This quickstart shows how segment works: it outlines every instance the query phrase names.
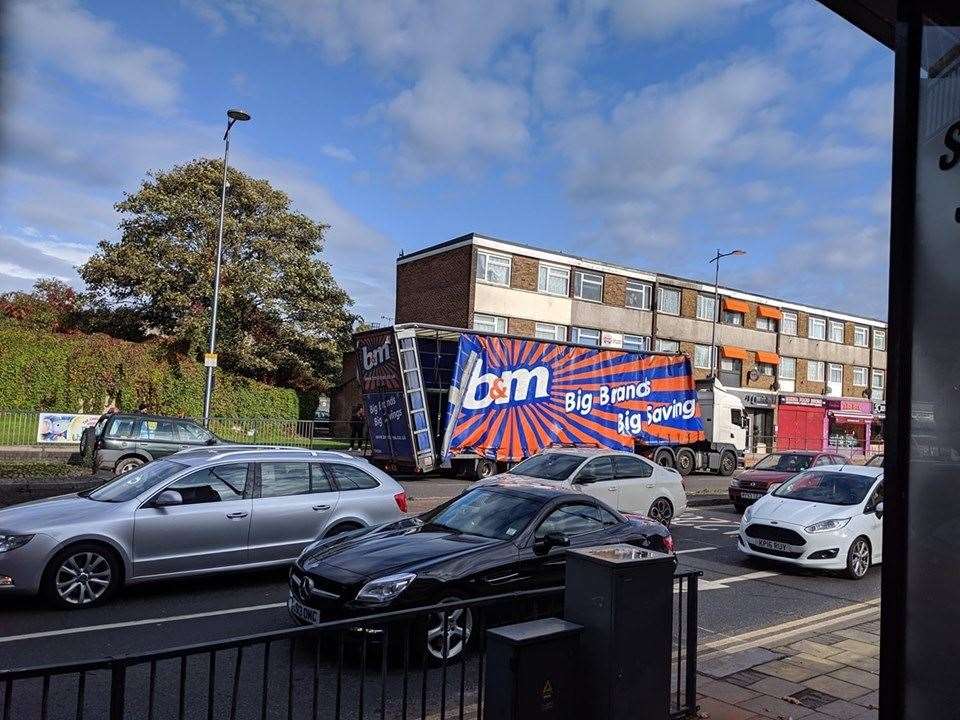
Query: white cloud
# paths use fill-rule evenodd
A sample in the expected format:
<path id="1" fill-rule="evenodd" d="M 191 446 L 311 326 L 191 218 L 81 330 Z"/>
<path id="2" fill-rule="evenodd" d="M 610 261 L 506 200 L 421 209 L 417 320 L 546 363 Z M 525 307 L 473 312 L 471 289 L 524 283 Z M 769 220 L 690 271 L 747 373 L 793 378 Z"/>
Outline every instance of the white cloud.
<path id="1" fill-rule="evenodd" d="M 346 162 L 355 162 L 356 159 L 354 155 L 348 148 L 336 146 L 331 144 L 325 144 L 320 148 L 320 152 L 330 158 Z"/>
<path id="2" fill-rule="evenodd" d="M 397 125 L 400 139 L 398 160 L 404 173 L 419 178 L 432 168 L 451 170 L 468 176 L 476 174 L 475 161 L 493 158 L 516 157 L 526 148 L 530 138 L 526 124 L 529 108 L 526 94 L 518 88 L 491 80 L 470 78 L 466 74 L 450 70 L 436 70 L 428 73 L 411 89 L 403 91 L 386 106 L 385 115 Z"/>
<path id="3" fill-rule="evenodd" d="M 834 111 L 824 117 L 824 125 L 829 128 L 838 128 L 848 130 L 872 142 L 878 147 L 886 149 L 892 141 L 893 89 L 892 82 L 882 82 L 863 86 L 854 87 Z"/>
<path id="4" fill-rule="evenodd" d="M 179 79 L 183 66 L 178 57 L 167 49 L 130 40 L 123 36 L 113 24 L 98 18 L 71 0 L 13 0 L 8 7 L 10 39 L 16 44 L 18 53 L 35 58 L 69 76 L 99 87 L 113 98 L 119 97 L 127 102 L 161 111 L 171 111 L 179 96 Z"/>
<path id="5" fill-rule="evenodd" d="M 728 24 L 736 13 L 749 5 L 754 4 L 754 0 L 655 0 L 611 0 L 612 24 L 618 33 L 630 37 L 661 39 L 679 31 L 699 30 L 715 27 L 717 23 Z"/>
<path id="6" fill-rule="evenodd" d="M 840 20 L 833 12 L 819 3 L 808 0 L 794 0 L 774 14 L 771 23 L 777 34 L 778 50 L 785 57 L 805 67 L 810 77 L 815 78 L 818 83 L 836 82 L 847 78 L 857 65 L 871 50 L 870 44 L 864 41 L 863 33 L 850 23 Z"/>

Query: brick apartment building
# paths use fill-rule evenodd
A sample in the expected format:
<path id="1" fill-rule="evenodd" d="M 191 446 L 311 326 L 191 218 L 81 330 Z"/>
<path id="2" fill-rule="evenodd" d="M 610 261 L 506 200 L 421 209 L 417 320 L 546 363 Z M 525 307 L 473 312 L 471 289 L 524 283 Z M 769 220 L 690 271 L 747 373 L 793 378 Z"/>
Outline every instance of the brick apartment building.
<path id="1" fill-rule="evenodd" d="M 879 320 L 768 297 L 720 286 L 717 309 L 712 284 L 533 247 L 475 234 L 470 234 L 398 257 L 395 322 L 429 323 L 632 350 L 680 351 L 691 357 L 697 379 L 707 379 L 712 369 L 711 338 L 713 313 L 718 313 L 716 332 L 720 380 L 742 397 L 747 408 L 752 450 L 837 447 L 855 454 L 870 454 L 882 445 L 886 367 L 886 324 Z"/>

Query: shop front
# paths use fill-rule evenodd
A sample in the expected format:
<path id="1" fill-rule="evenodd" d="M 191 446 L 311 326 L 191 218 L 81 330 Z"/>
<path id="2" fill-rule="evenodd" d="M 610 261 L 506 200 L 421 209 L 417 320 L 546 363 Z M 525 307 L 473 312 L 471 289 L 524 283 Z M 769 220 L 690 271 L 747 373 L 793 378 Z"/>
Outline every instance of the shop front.
<path id="1" fill-rule="evenodd" d="M 747 451 L 753 453 L 764 453 L 774 450 L 775 420 L 774 413 L 777 402 L 777 397 L 775 393 L 756 390 L 729 389 L 730 392 L 740 398 L 744 405 L 744 411 L 748 422 L 747 431 Z"/>
<path id="2" fill-rule="evenodd" d="M 869 448 L 869 455 L 884 453 L 885 421 L 886 419 L 886 402 L 875 402 L 873 412 L 873 420 L 871 426 L 871 442 Z"/>
<path id="3" fill-rule="evenodd" d="M 870 452 L 872 429 L 874 419 L 872 402 L 867 400 L 843 399 L 826 399 L 825 403 L 826 415 L 826 431 L 823 447 L 847 456 L 866 455 Z"/>
<path id="4" fill-rule="evenodd" d="M 792 395 L 780 395 L 776 427 L 775 442 L 776 450 L 787 450 L 796 449 L 819 450 L 823 449 L 827 422 L 826 415 L 826 402 L 824 398 L 816 396 Z"/>

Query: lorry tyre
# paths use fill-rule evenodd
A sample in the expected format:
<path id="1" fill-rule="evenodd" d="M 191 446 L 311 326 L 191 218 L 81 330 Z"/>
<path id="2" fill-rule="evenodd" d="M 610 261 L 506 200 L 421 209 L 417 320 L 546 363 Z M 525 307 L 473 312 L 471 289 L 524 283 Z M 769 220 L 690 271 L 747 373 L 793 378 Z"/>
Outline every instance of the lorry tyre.
<path id="1" fill-rule="evenodd" d="M 680 475 L 685 477 L 691 474 L 695 468 L 696 464 L 696 458 L 693 451 L 688 448 L 680 448 L 676 454 L 676 468 Z"/>
<path id="2" fill-rule="evenodd" d="M 477 460 L 474 472 L 476 480 L 482 480 L 491 477 L 497 473 L 497 463 L 493 460 L 481 458 Z"/>
<path id="3" fill-rule="evenodd" d="M 732 476 L 737 468 L 737 459 L 735 454 L 730 451 L 726 451 L 721 454 L 718 473 L 723 476 Z"/>
<path id="4" fill-rule="evenodd" d="M 671 450 L 667 448 L 659 448 L 654 455 L 654 462 L 664 467 L 673 468 L 675 467 L 675 459 Z"/>

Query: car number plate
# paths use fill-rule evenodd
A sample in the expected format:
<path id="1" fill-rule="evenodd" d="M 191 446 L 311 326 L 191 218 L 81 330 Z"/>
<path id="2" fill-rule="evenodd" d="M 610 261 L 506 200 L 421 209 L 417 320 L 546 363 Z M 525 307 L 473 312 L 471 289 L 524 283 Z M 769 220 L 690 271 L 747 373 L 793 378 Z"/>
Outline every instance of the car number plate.
<path id="1" fill-rule="evenodd" d="M 744 499 L 760 499 L 763 495 L 762 493 L 754 492 L 741 492 L 741 497 Z"/>
<path id="2" fill-rule="evenodd" d="M 288 597 L 288 610 L 299 619 L 309 623 L 316 624 L 320 622 L 320 615 L 317 610 L 307 607 L 292 597 Z"/>
<path id="3" fill-rule="evenodd" d="M 762 548 L 785 552 L 795 551 L 795 547 L 789 544 L 780 542 L 763 539 L 753 539 L 756 545 Z"/>

